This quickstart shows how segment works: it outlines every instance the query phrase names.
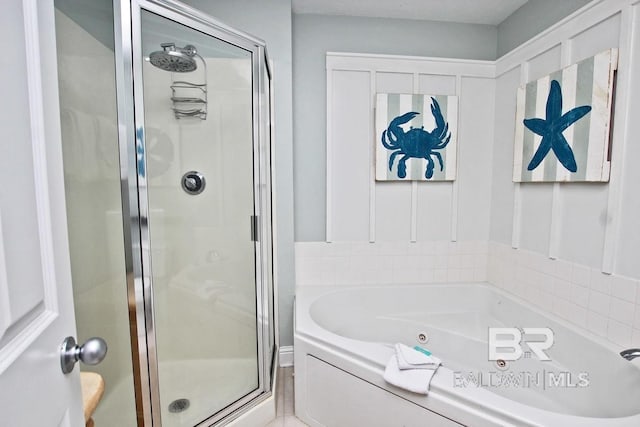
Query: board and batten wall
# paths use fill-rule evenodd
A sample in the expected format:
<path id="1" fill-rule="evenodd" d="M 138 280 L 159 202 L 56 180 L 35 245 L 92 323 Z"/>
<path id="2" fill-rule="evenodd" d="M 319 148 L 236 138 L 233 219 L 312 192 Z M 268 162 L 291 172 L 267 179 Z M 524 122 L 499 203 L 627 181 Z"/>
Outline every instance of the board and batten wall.
<path id="1" fill-rule="evenodd" d="M 491 25 L 485 25 L 399 19 L 319 15 L 311 14 L 293 14 L 293 106 L 295 221 L 295 241 L 320 241 L 325 239 L 326 187 L 326 82 L 325 65 L 327 52 L 334 51 L 417 56 L 445 57 L 484 60 L 495 60 L 497 28 Z"/>
<path id="2" fill-rule="evenodd" d="M 491 240 L 530 251 L 600 269 L 606 273 L 618 273 L 640 279 L 640 266 L 634 259 L 640 240 L 639 229 L 630 216 L 633 211 L 638 218 L 638 197 L 629 192 L 640 179 L 629 150 L 633 150 L 633 114 L 634 93 L 638 92 L 637 84 L 630 78 L 635 72 L 639 44 L 631 39 L 633 25 L 638 21 L 638 2 L 622 1 L 603 1 L 595 4 L 579 16 L 553 28 L 500 59 L 496 63 L 496 104 L 493 178 Z M 611 157 L 612 163 L 609 183 L 567 183 L 513 184 L 509 166 L 513 160 L 513 145 L 515 105 L 515 92 L 519 86 L 605 50 L 609 48 L 620 48 Z"/>
<path id="3" fill-rule="evenodd" d="M 327 208 L 326 241 L 391 241 L 488 240 L 489 230 L 492 130 L 493 126 L 494 96 L 493 64 L 482 61 L 427 59 L 329 53 L 327 57 Z M 455 95 L 459 96 L 458 163 L 458 175 L 456 180 L 448 182 L 387 182 L 375 181 L 375 144 L 380 143 L 380 135 L 374 135 L 375 93 L 395 93 L 441 95 Z"/>
<path id="4" fill-rule="evenodd" d="M 640 264 L 636 259 L 640 250 L 640 170 L 634 166 L 640 159 L 640 145 L 635 143 L 640 132 L 640 84 L 634 76 L 640 75 L 640 0 L 604 0 L 593 2 L 496 61 L 480 62 L 490 73 L 480 75 L 455 69 L 466 61 L 335 54 L 328 55 L 328 115 L 327 242 L 296 243 L 297 285 L 395 283 L 470 280 L 486 280 L 604 339 L 619 349 L 640 343 Z M 516 95 L 518 86 L 610 48 L 618 48 L 619 57 L 611 156 L 611 174 L 609 183 L 516 183 L 512 182 Z M 378 91 L 423 93 L 434 90 L 459 95 L 459 175 L 454 183 L 378 183 L 374 182 L 372 149 L 378 137 L 373 134 L 373 95 Z M 368 58 L 376 65 L 361 65 Z M 425 69 L 417 68 L 419 63 L 430 65 Z M 405 69 L 407 59 L 416 61 Z"/>
<path id="5" fill-rule="evenodd" d="M 324 242 L 296 242 L 296 285 L 414 283 L 468 280 L 486 280 L 487 253 L 490 228 L 490 213 L 493 130 L 494 123 L 495 65 L 492 61 L 424 58 L 358 54 L 328 53 L 327 58 L 327 128 L 326 237 Z M 396 93 L 459 96 L 457 140 L 458 173 L 454 181 L 426 182 L 422 181 L 384 182 L 375 180 L 375 146 L 380 143 L 380 135 L 374 134 L 375 98 L 377 93 Z"/>
<path id="6" fill-rule="evenodd" d="M 634 166 L 640 159 L 640 148 L 636 142 L 640 133 L 640 122 L 636 118 L 640 109 L 640 85 L 634 77 L 640 74 L 640 2 L 636 0 L 605 0 L 592 2 L 578 13 L 548 30 L 496 61 L 496 96 L 494 165 L 509 165 L 513 160 L 513 146 L 515 103 L 515 90 L 520 85 L 610 48 L 619 48 L 619 55 L 611 149 L 611 170 L 609 183 L 513 183 L 510 168 L 497 167 L 493 170 L 488 280 L 533 304 L 557 315 L 621 348 L 636 346 L 640 341 L 640 264 L 637 259 L 640 248 L 640 225 L 637 220 L 640 215 L 640 170 Z"/>

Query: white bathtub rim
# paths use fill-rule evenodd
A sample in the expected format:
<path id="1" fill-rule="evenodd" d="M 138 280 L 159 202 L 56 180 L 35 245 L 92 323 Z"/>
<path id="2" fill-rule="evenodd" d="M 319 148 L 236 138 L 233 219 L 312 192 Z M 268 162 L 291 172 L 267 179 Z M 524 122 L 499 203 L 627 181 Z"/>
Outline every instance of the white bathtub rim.
<path id="1" fill-rule="evenodd" d="M 316 341 L 312 337 L 296 334 L 296 353 L 300 352 L 301 340 L 315 350 L 309 354 L 325 362 L 329 363 L 387 391 L 458 422 L 465 421 L 455 417 L 460 411 L 471 412 L 487 421 L 491 420 L 496 425 L 510 425 L 522 427 L 529 426 L 549 426 L 560 421 L 562 426 L 586 426 L 601 427 L 605 422 L 607 426 L 636 426 L 640 420 L 638 415 L 616 418 L 590 418 L 563 414 L 529 406 L 493 393 L 483 388 L 465 388 L 455 389 L 450 386 L 453 382 L 453 372 L 445 367 L 441 367 L 433 378 L 428 396 L 421 396 L 390 385 L 383 380 L 384 368 L 380 368 L 379 363 L 363 358 L 361 354 L 346 350 L 338 346 Z M 350 368 L 340 364 L 340 358 L 360 368 L 360 373 L 354 373 Z M 440 405 L 451 408 L 451 413 L 434 409 L 434 401 Z M 304 375 L 300 368 L 300 363 L 296 362 L 297 375 Z M 333 355 L 336 359 L 328 360 L 327 353 Z M 322 350 L 322 355 L 317 355 L 316 350 Z M 389 351 L 389 355 L 384 358 L 388 360 L 393 352 Z M 381 344 L 371 344 L 380 348 Z M 364 375 L 361 371 L 368 371 Z M 508 411 L 501 409 L 508 407 Z"/>
<path id="2" fill-rule="evenodd" d="M 382 378 L 383 370 L 377 368 L 356 358 L 352 354 L 346 355 L 339 349 L 329 347 L 299 335 L 296 339 L 296 359 L 303 358 L 308 354 L 347 372 L 386 391 L 452 420 L 470 425 L 478 417 L 491 423 L 488 425 L 511 425 L 520 427 L 537 426 L 542 426 L 542 424 L 532 424 L 523 419 L 478 404 L 474 400 L 462 399 L 447 394 L 441 386 L 437 391 L 432 387 L 427 396 L 422 396 L 411 393 L 386 383 Z M 296 380 L 304 381 L 304 373 L 300 367 L 305 363 L 301 360 L 296 360 Z M 298 391 L 299 387 L 296 384 L 296 415 L 298 415 L 298 406 L 305 406 L 304 399 L 299 399 Z M 301 350 L 306 346 L 301 343 L 313 348 L 313 353 L 301 354 Z M 349 368 L 343 365 L 345 361 L 350 364 Z M 439 376 L 443 378 L 441 372 L 434 377 Z M 299 415 L 304 421 L 304 414 Z M 355 364 L 358 369 L 353 369 Z M 486 392 L 482 389 L 476 390 Z"/>
<path id="3" fill-rule="evenodd" d="M 613 351 L 619 351 L 619 347 L 575 326 L 553 314 L 531 305 L 520 298 L 490 284 L 485 282 L 462 282 L 456 283 L 421 284 L 398 284 L 367 286 L 312 286 L 298 287 L 296 291 L 295 324 L 294 339 L 302 340 L 311 346 L 337 358 L 345 358 L 367 372 L 365 380 L 424 407 L 429 408 L 426 398 L 403 390 L 388 384 L 381 379 L 386 363 L 393 352 L 393 348 L 388 348 L 381 344 L 351 339 L 338 335 L 323 328 L 314 321 L 309 312 L 310 305 L 321 296 L 353 290 L 392 289 L 439 286 L 456 287 L 481 286 L 524 305 L 536 313 L 549 318 L 565 327 L 571 331 Z M 432 380 L 428 399 L 442 402 L 451 401 L 449 405 L 458 409 L 471 407 L 485 416 L 518 425 L 545 426 L 560 422 L 564 425 L 589 426 L 633 426 L 640 425 L 640 413 L 625 417 L 607 418 L 586 417 L 549 411 L 517 402 L 482 388 L 452 388 L 453 380 L 453 372 L 445 367 L 441 367 Z M 508 412 L 503 409 L 509 408 Z"/>
<path id="4" fill-rule="evenodd" d="M 471 286 L 485 288 L 502 296 L 513 300 L 534 312 L 550 319 L 575 333 L 584 337 L 613 352 L 619 353 L 626 348 L 618 345 L 599 336 L 566 320 L 551 312 L 534 305 L 518 296 L 494 285 L 489 282 L 451 282 L 449 283 L 438 283 L 418 284 L 414 283 L 398 284 L 364 285 L 311 286 L 296 287 L 296 299 L 303 298 L 303 301 L 309 309 L 311 304 L 307 302 L 308 297 L 315 300 L 319 297 L 344 291 L 382 289 L 392 288 L 397 289 L 407 288 L 454 287 L 464 287 Z M 325 331 L 335 337 L 343 337 L 325 329 L 318 325 L 309 314 L 307 309 L 306 315 L 311 323 L 322 331 Z M 640 369 L 640 361 L 631 362 Z M 352 340 L 358 342 L 363 342 L 356 340 Z"/>

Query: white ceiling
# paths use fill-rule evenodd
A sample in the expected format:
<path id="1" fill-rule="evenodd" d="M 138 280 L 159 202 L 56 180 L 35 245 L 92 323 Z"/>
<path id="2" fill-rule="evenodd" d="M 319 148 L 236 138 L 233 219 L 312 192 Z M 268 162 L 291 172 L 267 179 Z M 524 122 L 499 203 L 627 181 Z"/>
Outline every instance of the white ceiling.
<path id="1" fill-rule="evenodd" d="M 375 17 L 425 20 L 497 25 L 528 1 L 526 0 L 292 0 L 294 13 L 305 14 L 318 14 Z"/>

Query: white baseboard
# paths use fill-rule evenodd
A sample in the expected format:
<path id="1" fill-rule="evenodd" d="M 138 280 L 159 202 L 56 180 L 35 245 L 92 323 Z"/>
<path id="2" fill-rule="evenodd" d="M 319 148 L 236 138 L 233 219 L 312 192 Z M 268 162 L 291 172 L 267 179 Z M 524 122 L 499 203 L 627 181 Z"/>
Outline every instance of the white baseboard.
<path id="1" fill-rule="evenodd" d="M 290 367 L 294 365 L 294 353 L 293 346 L 282 346 L 279 350 L 279 367 Z"/>

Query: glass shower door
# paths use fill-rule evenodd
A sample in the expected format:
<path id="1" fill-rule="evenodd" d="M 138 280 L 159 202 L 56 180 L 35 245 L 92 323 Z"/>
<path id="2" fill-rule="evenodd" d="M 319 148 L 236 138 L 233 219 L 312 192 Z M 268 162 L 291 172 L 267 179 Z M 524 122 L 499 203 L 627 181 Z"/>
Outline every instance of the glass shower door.
<path id="1" fill-rule="evenodd" d="M 254 177 L 260 176 L 255 146 L 254 113 L 254 73 L 255 49 L 214 36 L 197 22 L 183 19 L 178 15 L 144 7 L 139 10 L 139 31 L 134 27 L 134 85 L 136 120 L 137 175 L 140 206 L 142 251 L 147 260 L 145 273 L 145 299 L 153 309 L 147 316 L 146 333 L 154 424 L 160 414 L 163 426 L 189 426 L 201 423 L 259 394 L 261 386 L 261 335 L 257 320 L 257 300 L 262 274 L 259 268 L 260 252 L 255 239 L 260 202 Z"/>

